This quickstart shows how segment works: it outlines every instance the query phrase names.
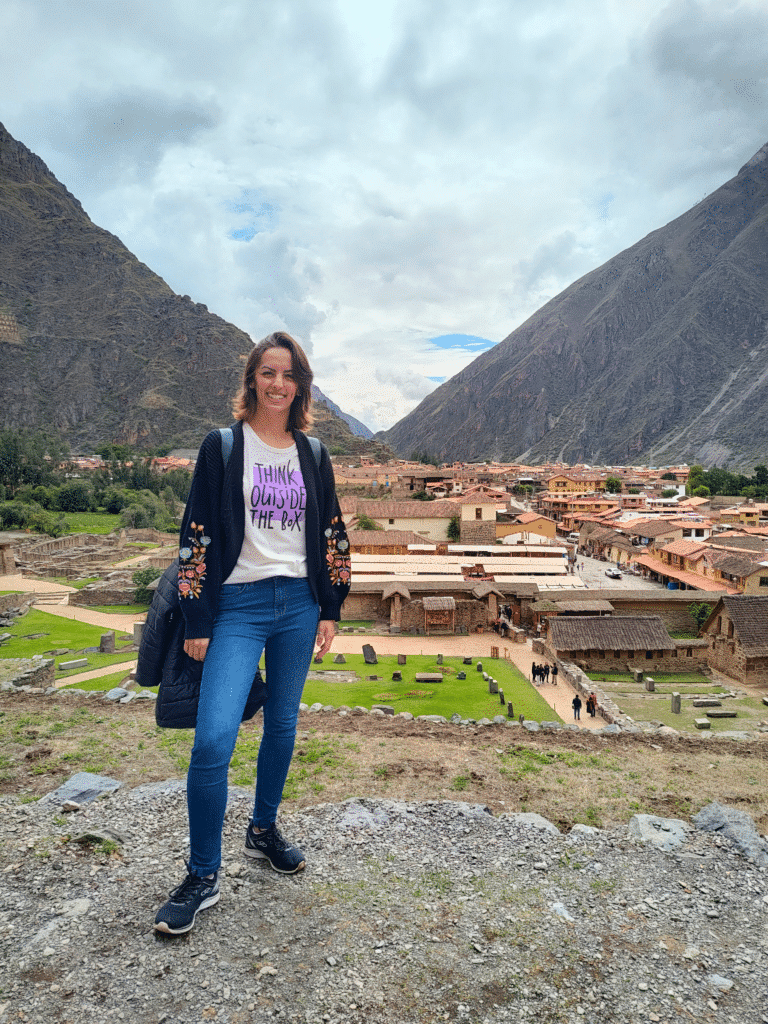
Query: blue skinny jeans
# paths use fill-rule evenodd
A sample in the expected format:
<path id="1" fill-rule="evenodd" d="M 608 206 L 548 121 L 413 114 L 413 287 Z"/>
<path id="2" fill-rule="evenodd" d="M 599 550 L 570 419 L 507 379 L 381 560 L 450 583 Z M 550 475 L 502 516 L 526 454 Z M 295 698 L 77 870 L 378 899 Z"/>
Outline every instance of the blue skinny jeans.
<path id="1" fill-rule="evenodd" d="M 263 733 L 258 756 L 253 823 L 264 829 L 275 821 L 292 756 L 300 701 L 314 648 L 320 610 L 305 578 L 273 577 L 255 582 L 222 586 L 219 607 L 203 668 L 194 744 L 187 779 L 187 797 L 190 832 L 190 872 L 201 877 L 217 871 L 221 863 L 221 838 L 228 791 L 228 770 L 248 694 L 261 657 L 265 653 L 267 698 L 263 708 Z"/>

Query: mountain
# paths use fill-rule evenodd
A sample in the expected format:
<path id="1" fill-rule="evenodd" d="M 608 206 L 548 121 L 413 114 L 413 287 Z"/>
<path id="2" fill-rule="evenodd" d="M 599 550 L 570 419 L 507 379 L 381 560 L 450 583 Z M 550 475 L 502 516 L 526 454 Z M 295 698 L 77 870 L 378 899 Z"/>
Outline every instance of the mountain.
<path id="1" fill-rule="evenodd" d="M 351 431 L 355 436 L 370 439 L 374 436 L 372 431 L 364 424 L 349 414 L 344 413 L 340 408 L 321 391 L 314 383 L 311 388 L 312 397 L 315 402 L 322 402 L 334 413 L 348 425 Z"/>
<path id="2" fill-rule="evenodd" d="M 55 178 L 42 160 L 17 141 L 0 125 L 0 426 L 15 428 L 55 427 L 76 451 L 90 450 L 102 441 L 128 442 L 141 450 L 164 444 L 195 447 L 209 429 L 231 421 L 230 402 L 252 343 L 248 335 L 185 296 L 176 295 L 163 280 L 138 260 L 115 236 L 93 224 L 77 199 Z M 318 405 L 316 434 L 329 444 L 356 454 L 378 454 L 387 450 L 355 436 L 335 412 Z"/>
<path id="3" fill-rule="evenodd" d="M 687 462 L 748 468 L 765 461 L 768 442 L 768 144 L 729 181 L 677 219 L 654 232 L 566 288 L 502 341 L 432 392 L 415 410 L 379 437 L 402 455 L 424 448 L 446 459 L 494 459 L 622 464 Z"/>

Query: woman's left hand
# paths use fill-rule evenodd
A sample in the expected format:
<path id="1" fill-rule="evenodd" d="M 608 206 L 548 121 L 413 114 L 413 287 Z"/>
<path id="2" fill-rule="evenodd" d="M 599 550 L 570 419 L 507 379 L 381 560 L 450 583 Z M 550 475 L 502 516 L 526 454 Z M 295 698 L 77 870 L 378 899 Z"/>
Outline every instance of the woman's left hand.
<path id="1" fill-rule="evenodd" d="M 316 643 L 320 645 L 315 654 L 315 659 L 321 660 L 323 655 L 330 651 L 336 632 L 336 623 L 332 620 L 320 620 L 318 624 Z"/>

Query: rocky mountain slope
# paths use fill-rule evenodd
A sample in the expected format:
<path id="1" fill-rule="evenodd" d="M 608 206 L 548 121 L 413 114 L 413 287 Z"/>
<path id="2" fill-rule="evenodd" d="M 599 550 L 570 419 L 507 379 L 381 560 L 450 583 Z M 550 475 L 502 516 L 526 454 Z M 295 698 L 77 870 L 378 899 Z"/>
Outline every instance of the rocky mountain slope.
<path id="1" fill-rule="evenodd" d="M 17 141 L 0 124 L 0 426 L 18 428 L 56 427 L 76 450 L 88 450 L 103 440 L 128 442 L 142 449 L 163 443 L 195 447 L 209 429 L 230 421 L 230 397 L 236 389 L 252 341 L 245 333 L 186 296 L 178 296 L 113 235 L 93 224 L 75 197 L 54 177 L 42 160 Z M 353 435 L 346 423 L 324 406 L 319 406 L 316 432 L 323 440 L 352 452 L 367 451 L 367 442 Z"/>
<path id="2" fill-rule="evenodd" d="M 727 183 L 682 215 L 566 288 L 505 339 L 430 394 L 413 412 L 380 436 L 402 456 L 419 447 L 449 459 L 518 458 L 531 462 L 553 460 L 619 463 L 688 461 L 750 468 L 765 457 L 768 425 L 764 415 L 768 397 L 768 154 L 767 144 Z"/>

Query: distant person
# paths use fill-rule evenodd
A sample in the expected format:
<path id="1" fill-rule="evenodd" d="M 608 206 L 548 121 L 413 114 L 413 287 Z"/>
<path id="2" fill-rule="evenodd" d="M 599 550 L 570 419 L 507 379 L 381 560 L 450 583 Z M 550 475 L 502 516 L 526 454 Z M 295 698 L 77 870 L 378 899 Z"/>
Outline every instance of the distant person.
<path id="1" fill-rule="evenodd" d="M 243 713 L 263 652 L 266 660 L 266 686 L 263 704 L 263 733 L 258 755 L 255 801 L 245 835 L 245 855 L 265 859 L 279 873 L 291 874 L 305 868 L 305 853 L 284 838 L 275 822 L 293 752 L 301 695 L 316 643 L 320 657 L 330 650 L 350 580 L 348 543 L 337 500 L 329 452 L 304 434 L 311 424 L 311 371 L 306 355 L 290 335 L 276 331 L 251 349 L 235 403 L 229 458 L 225 457 L 225 433 L 210 431 L 201 446 L 182 523 L 178 588 L 186 635 L 184 650 L 189 657 L 204 662 L 187 786 L 190 850 L 186 877 L 155 915 L 154 930 L 175 936 L 191 930 L 198 912 L 218 903 L 223 822 L 228 798 L 228 770 Z"/>
<path id="2" fill-rule="evenodd" d="M 586 707 L 588 713 L 593 719 L 596 714 L 597 704 L 597 700 L 595 692 L 591 692 L 588 697 Z"/>
<path id="3" fill-rule="evenodd" d="M 552 681 L 553 685 L 557 685 L 558 669 L 557 663 L 552 666 Z"/>
<path id="4" fill-rule="evenodd" d="M 531 671 L 531 679 L 534 684 L 536 683 L 538 676 L 538 666 L 536 662 L 532 662 Z"/>
<path id="5" fill-rule="evenodd" d="M 544 665 L 544 684 L 548 684 L 549 680 L 550 670 L 550 666 L 548 663 Z"/>
<path id="6" fill-rule="evenodd" d="M 577 693 L 572 700 L 572 706 L 574 714 L 574 720 L 580 720 L 580 714 L 582 706 L 582 701 Z"/>

